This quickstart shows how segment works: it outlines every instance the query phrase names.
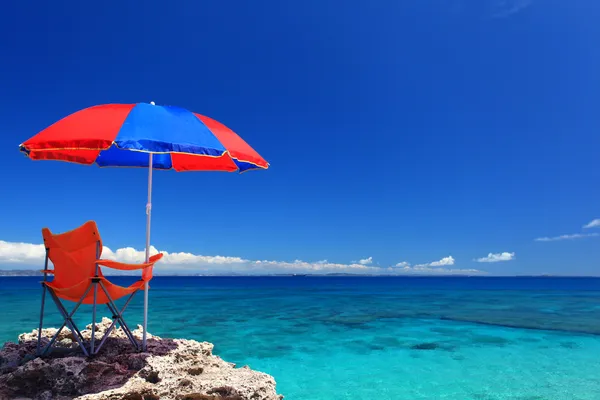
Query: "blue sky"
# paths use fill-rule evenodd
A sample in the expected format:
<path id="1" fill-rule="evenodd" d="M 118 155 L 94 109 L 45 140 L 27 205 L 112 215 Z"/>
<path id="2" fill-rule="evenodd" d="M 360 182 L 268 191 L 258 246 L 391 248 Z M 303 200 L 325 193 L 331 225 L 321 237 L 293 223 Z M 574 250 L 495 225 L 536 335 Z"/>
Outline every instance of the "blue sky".
<path id="1" fill-rule="evenodd" d="M 600 215 L 600 118 L 600 51 L 596 38 L 600 37 L 600 3 L 584 0 L 576 7 L 564 0 L 427 0 L 362 2 L 321 0 L 285 2 L 271 0 L 259 2 L 132 2 L 9 2 L 0 17 L 0 88 L 0 165 L 3 180 L 0 212 L 0 263 L 4 268 L 37 267 L 39 244 L 43 225 L 58 232 L 72 229 L 90 218 L 98 222 L 105 244 L 117 254 L 117 248 L 144 248 L 146 171 L 139 169 L 104 169 L 64 163 L 30 161 L 17 152 L 19 144 L 55 121 L 79 109 L 96 104 L 150 102 L 177 105 L 212 117 L 231 127 L 271 163 L 271 169 L 244 174 L 155 172 L 152 244 L 161 251 L 189 253 L 186 269 L 208 270 L 218 267 L 237 271 L 256 270 L 256 260 L 271 260 L 267 270 L 359 270 L 360 259 L 373 271 L 413 272 L 420 269 L 481 270 L 491 274 L 599 274 L 600 236 L 584 236 L 552 241 L 534 241 L 538 238 L 600 233 L 600 227 L 582 228 Z M 479 263 L 474 259 L 506 252 L 510 261 Z M 218 255 L 236 259 L 220 263 L 209 257 Z M 414 267 L 446 259 L 441 265 Z M 182 268 L 172 256 L 171 269 Z"/>

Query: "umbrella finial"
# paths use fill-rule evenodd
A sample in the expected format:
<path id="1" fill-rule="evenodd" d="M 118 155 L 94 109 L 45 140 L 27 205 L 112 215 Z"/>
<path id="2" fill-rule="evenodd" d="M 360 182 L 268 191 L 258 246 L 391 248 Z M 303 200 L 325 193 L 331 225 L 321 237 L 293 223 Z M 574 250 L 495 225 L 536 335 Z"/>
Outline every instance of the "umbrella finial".
<path id="1" fill-rule="evenodd" d="M 154 106 L 155 104 L 155 102 L 151 101 L 150 104 Z"/>

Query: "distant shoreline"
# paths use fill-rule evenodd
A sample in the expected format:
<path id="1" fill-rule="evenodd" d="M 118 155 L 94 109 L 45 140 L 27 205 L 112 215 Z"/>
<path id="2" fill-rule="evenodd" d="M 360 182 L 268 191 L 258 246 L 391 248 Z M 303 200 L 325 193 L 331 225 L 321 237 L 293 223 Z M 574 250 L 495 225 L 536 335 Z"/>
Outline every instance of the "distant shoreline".
<path id="1" fill-rule="evenodd" d="M 600 276 L 582 275 L 551 275 L 547 274 L 537 275 L 455 275 L 433 274 L 420 275 L 416 274 L 357 274 L 331 273 L 329 274 L 250 274 L 248 275 L 240 274 L 171 274 L 167 275 L 159 274 L 153 276 L 162 278 L 177 277 L 200 277 L 213 278 L 222 277 L 230 278 L 237 277 L 241 278 L 266 277 L 290 277 L 303 278 L 326 277 L 367 278 L 389 277 L 410 278 L 505 278 L 600 278 Z M 0 270 L 0 277 L 40 277 L 44 275 L 36 270 Z M 127 275 L 123 274 L 116 275 L 106 275 L 109 276 L 123 277 L 132 276 L 139 276 L 132 274 Z"/>

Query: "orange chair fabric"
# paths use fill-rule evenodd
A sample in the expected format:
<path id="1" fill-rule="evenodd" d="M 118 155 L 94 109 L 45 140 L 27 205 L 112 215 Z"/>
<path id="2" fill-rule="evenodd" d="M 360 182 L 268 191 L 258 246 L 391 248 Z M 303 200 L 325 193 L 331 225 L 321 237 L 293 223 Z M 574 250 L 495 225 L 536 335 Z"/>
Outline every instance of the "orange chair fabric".
<path id="1" fill-rule="evenodd" d="M 96 276 L 96 265 L 98 265 L 98 277 L 106 289 L 113 301 L 143 288 L 145 283 L 151 280 L 153 265 L 164 256 L 160 254 L 150 257 L 149 263 L 135 264 L 127 264 L 114 261 L 101 259 L 102 247 L 102 241 L 95 222 L 89 221 L 78 228 L 62 234 L 52 234 L 48 228 L 42 229 L 42 234 L 49 258 L 54 265 L 54 269 L 45 272 L 54 275 L 54 279 L 43 283 L 55 292 L 58 297 L 69 301 L 78 302 L 82 297 Z M 115 285 L 103 276 L 100 265 L 110 268 L 121 270 L 143 270 L 142 279 L 127 287 Z M 109 300 L 104 291 L 98 289 L 96 304 L 107 304 Z M 82 302 L 84 304 L 93 304 L 93 291 L 89 290 Z"/>

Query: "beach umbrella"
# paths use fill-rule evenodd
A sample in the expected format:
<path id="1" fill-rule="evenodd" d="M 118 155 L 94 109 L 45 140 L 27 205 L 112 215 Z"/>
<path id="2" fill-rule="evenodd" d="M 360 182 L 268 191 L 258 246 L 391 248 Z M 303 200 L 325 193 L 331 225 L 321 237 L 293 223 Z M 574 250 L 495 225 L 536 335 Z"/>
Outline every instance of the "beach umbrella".
<path id="1" fill-rule="evenodd" d="M 181 171 L 209 171 L 244 172 L 256 169 L 267 169 L 269 164 L 239 136 L 224 125 L 208 117 L 174 106 L 159 106 L 153 102 L 133 104 L 107 104 L 95 106 L 78 111 L 60 120 L 21 144 L 19 150 L 33 160 L 56 160 L 89 165 L 96 164 L 101 167 L 135 167 L 148 168 L 148 198 L 146 206 L 146 241 L 145 256 L 148 263 L 150 247 L 152 197 L 152 170 L 159 169 Z M 142 349 L 146 349 L 148 301 L 148 284 L 144 291 L 144 316 Z"/>

